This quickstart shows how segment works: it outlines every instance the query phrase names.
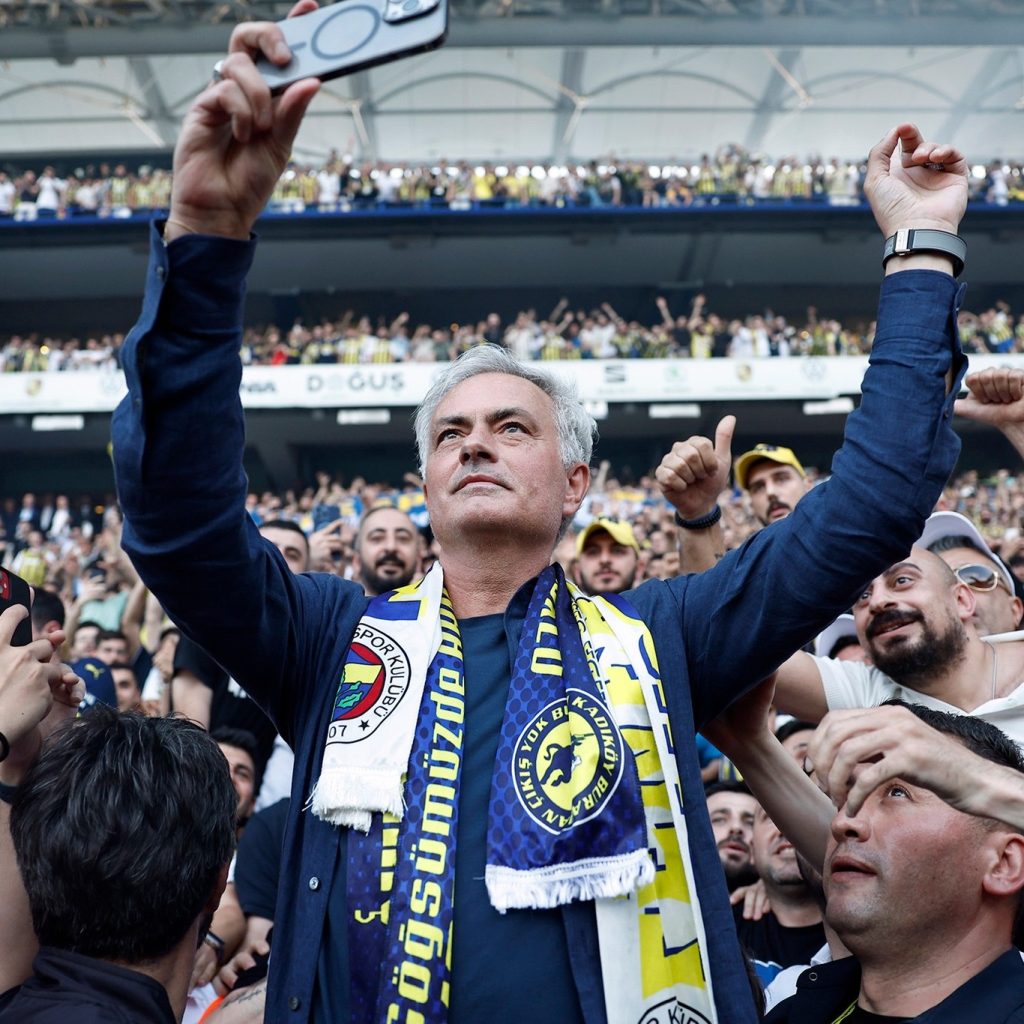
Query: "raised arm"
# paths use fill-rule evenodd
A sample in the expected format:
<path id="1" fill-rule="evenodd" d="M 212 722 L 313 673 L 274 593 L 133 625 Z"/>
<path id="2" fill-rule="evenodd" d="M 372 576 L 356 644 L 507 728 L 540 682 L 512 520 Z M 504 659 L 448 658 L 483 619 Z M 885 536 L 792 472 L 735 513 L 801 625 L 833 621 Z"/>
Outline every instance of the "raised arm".
<path id="1" fill-rule="evenodd" d="M 44 737 L 73 718 L 85 688 L 67 667 L 56 662 L 55 653 L 64 639 L 63 630 L 23 647 L 12 647 L 10 642 L 17 623 L 27 616 L 27 611 L 17 606 L 6 609 L 0 617 L 0 730 L 8 744 L 7 754 L 0 762 L 0 783 L 8 796 L 37 757 Z M 9 831 L 10 807 L 7 798 L 0 801 L 0 994 L 18 985 L 30 975 L 32 962 L 38 947 L 33 931 L 31 915 Z"/>
<path id="2" fill-rule="evenodd" d="M 654 474 L 662 494 L 674 508 L 679 518 L 691 523 L 712 515 L 717 507 L 718 496 L 727 488 L 731 463 L 731 444 L 737 418 L 730 415 L 723 418 L 718 425 L 714 442 L 704 437 L 694 436 L 683 442 L 677 442 L 665 456 Z M 679 535 L 680 566 L 683 574 L 702 572 L 714 566 L 725 554 L 724 536 L 719 520 L 702 527 L 681 527 Z"/>
<path id="3" fill-rule="evenodd" d="M 175 151 L 172 203 L 162 240 L 155 232 L 143 314 L 123 346 L 128 395 L 115 412 L 113 427 L 115 473 L 125 519 L 122 542 L 146 584 L 157 595 L 172 620 L 217 659 L 270 712 L 284 735 L 291 734 L 290 716 L 303 697 L 302 682 L 312 687 L 328 636 L 339 628 L 339 595 L 359 592 L 335 577 L 293 576 L 277 550 L 263 541 L 245 508 L 247 485 L 242 462 L 246 434 L 239 396 L 241 320 L 245 276 L 254 251 L 249 234 L 287 161 L 301 119 L 319 84 L 314 80 L 299 81 L 274 100 L 252 60 L 260 51 L 279 64 L 289 59 L 279 27 L 257 22 L 237 26 L 221 69 L 222 79 L 201 92 L 186 116 Z M 313 0 L 300 0 L 292 14 L 314 10 Z"/>
<path id="4" fill-rule="evenodd" d="M 768 674 L 852 603 L 862 585 L 911 550 L 953 467 L 960 444 L 950 425 L 954 397 L 949 389 L 966 364 L 955 337 L 959 293 L 948 257 L 929 254 L 914 254 L 889 260 L 880 303 L 877 334 L 857 411 L 848 418 L 843 446 L 834 458 L 831 479 L 807 493 L 790 516 L 758 532 L 710 571 L 670 585 L 684 592 L 683 617 L 697 725 L 716 714 L 749 685 Z M 967 202 L 966 160 L 950 147 L 926 143 L 912 125 L 894 128 L 871 152 L 866 188 L 884 238 L 903 228 L 929 227 L 955 233 Z"/>

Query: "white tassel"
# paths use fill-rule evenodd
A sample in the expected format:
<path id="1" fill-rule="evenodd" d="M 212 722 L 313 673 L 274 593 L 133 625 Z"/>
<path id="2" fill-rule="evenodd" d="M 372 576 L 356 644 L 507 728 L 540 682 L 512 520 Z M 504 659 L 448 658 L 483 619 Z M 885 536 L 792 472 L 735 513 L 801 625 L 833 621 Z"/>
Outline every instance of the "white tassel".
<path id="1" fill-rule="evenodd" d="M 364 833 L 369 831 L 372 812 L 389 812 L 400 820 L 404 814 L 403 786 L 400 777 L 396 779 L 393 772 L 383 769 L 348 767 L 324 771 L 313 788 L 306 806 L 317 818 L 334 825 L 354 828 Z"/>
<path id="2" fill-rule="evenodd" d="M 591 859 L 530 870 L 518 870 L 503 866 L 486 865 L 485 880 L 491 904 L 500 914 L 512 909 L 541 909 L 557 907 L 571 902 L 627 896 L 654 881 L 654 865 L 647 850 L 641 849 L 625 855 Z"/>

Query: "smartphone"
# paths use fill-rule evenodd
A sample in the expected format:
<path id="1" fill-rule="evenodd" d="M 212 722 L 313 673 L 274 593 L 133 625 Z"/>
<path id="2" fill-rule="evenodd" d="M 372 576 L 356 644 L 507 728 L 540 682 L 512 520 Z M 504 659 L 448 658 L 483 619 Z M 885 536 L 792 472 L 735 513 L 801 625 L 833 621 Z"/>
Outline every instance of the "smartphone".
<path id="1" fill-rule="evenodd" d="M 325 504 L 317 504 L 312 511 L 312 519 L 314 532 L 318 531 L 341 518 L 341 512 L 337 505 Z"/>
<path id="2" fill-rule="evenodd" d="M 28 583 L 18 576 L 0 566 L 0 614 L 12 605 L 21 605 L 30 611 L 31 605 L 31 591 Z M 32 642 L 32 631 L 30 618 L 27 617 L 18 624 L 11 641 L 11 646 L 25 646 Z"/>
<path id="3" fill-rule="evenodd" d="M 408 56 L 430 51 L 443 43 L 448 31 L 448 0 L 342 0 L 308 14 L 278 22 L 293 59 L 282 68 L 262 58 L 255 63 L 274 95 L 303 78 L 316 77 L 324 81 Z"/>

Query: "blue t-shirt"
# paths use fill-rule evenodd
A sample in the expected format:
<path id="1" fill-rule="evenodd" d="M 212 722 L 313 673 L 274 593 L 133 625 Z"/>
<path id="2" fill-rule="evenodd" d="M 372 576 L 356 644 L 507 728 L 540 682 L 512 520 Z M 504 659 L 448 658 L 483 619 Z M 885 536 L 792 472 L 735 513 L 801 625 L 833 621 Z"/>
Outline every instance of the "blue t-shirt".
<path id="1" fill-rule="evenodd" d="M 486 839 L 491 781 L 510 680 L 510 666 L 503 614 L 460 620 L 466 683 L 465 726 L 459 810 L 449 1024 L 522 1024 L 583 1024 L 583 1015 L 573 979 L 562 911 L 510 911 L 502 916 L 491 907 L 485 887 Z M 315 1024 L 338 1024 L 348 1004 L 347 990 L 348 960 L 345 849 L 343 838 L 338 869 L 334 874 L 325 937 L 321 946 L 312 1018 Z"/>

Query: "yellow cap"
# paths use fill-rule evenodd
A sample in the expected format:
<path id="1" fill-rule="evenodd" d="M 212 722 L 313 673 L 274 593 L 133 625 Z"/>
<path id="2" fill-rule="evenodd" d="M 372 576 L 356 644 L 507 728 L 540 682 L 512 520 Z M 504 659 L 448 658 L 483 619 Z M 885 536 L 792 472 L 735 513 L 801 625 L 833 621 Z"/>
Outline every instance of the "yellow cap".
<path id="1" fill-rule="evenodd" d="M 761 443 L 738 457 L 734 464 L 736 481 L 741 488 L 746 490 L 749 470 L 754 463 L 765 460 L 794 468 L 802 477 L 806 476 L 804 469 L 791 448 Z"/>
<path id="2" fill-rule="evenodd" d="M 594 520 L 582 531 L 577 540 L 576 550 L 578 555 L 582 552 L 590 536 L 599 531 L 607 532 L 616 542 L 624 546 L 632 547 L 639 552 L 639 546 L 631 525 L 624 520 L 602 517 Z"/>

